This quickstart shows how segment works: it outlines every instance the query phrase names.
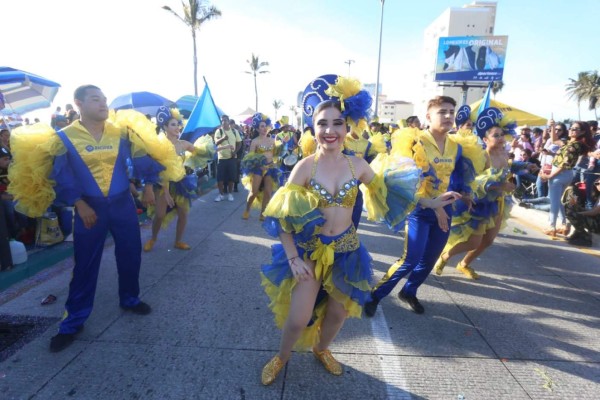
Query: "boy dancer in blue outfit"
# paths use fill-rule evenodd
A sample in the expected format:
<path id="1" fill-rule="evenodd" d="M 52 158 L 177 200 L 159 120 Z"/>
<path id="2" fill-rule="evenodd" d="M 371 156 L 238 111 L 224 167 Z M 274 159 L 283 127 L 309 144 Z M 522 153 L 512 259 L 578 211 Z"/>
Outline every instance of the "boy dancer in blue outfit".
<path id="1" fill-rule="evenodd" d="M 448 239 L 451 219 L 451 204 L 435 209 L 423 208 L 424 200 L 419 203 L 407 219 L 407 231 L 403 257 L 394 263 L 372 292 L 372 300 L 365 305 L 366 316 L 373 316 L 380 301 L 391 292 L 401 279 L 411 273 L 399 294 L 399 298 L 408 304 L 416 314 L 424 313 L 424 308 L 417 298 L 417 290 L 432 270 Z M 429 169 L 424 175 L 423 185 L 426 185 L 423 192 L 428 196 L 434 198 L 448 191 L 453 191 L 454 200 L 461 198 L 470 204 L 469 196 L 464 195 L 471 191 L 463 181 L 463 159 L 461 146 L 448 138 L 448 133 L 453 127 L 456 101 L 448 96 L 438 96 L 429 101 L 426 117 L 429 124 L 429 129 L 420 133 L 418 139 L 423 147 L 429 163 Z"/>

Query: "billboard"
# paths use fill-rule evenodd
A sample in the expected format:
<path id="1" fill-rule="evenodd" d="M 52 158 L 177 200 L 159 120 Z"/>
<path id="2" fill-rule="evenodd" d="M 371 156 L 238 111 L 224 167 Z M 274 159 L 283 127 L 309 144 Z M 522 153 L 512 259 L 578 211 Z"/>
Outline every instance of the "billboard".
<path id="1" fill-rule="evenodd" d="M 502 80 L 505 61 L 508 36 L 464 36 L 460 37 L 440 37 L 435 70 L 435 81 L 498 81 Z"/>

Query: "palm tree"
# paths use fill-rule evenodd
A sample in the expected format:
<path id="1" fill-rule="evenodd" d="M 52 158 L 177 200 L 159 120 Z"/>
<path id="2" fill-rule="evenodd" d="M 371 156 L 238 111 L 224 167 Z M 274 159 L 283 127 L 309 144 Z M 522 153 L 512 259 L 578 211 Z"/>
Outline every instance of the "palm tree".
<path id="1" fill-rule="evenodd" d="M 275 109 L 275 120 L 277 120 L 277 114 L 279 109 L 283 106 L 283 102 L 280 100 L 274 100 L 272 104 L 274 109 Z"/>
<path id="2" fill-rule="evenodd" d="M 578 108 L 578 119 L 581 120 L 581 116 L 580 107 L 581 102 L 585 100 L 588 94 L 589 86 L 590 72 L 578 72 L 578 79 L 569 78 L 570 83 L 566 85 L 566 91 L 570 100 L 574 98 L 577 102 Z"/>
<path id="3" fill-rule="evenodd" d="M 492 93 L 495 100 L 495 95 L 500 92 L 501 92 L 504 86 L 504 82 L 502 81 L 494 81 L 493 84 L 492 89 Z"/>
<path id="4" fill-rule="evenodd" d="M 199 31 L 203 24 L 208 21 L 221 16 L 221 11 L 214 6 L 208 3 L 204 0 L 188 0 L 187 4 L 182 0 L 183 13 L 183 17 L 174 11 L 168 6 L 163 6 L 162 8 L 170 12 L 191 29 L 193 44 L 194 83 L 194 92 L 195 96 L 198 96 L 197 80 L 197 52 L 196 31 Z"/>
<path id="5" fill-rule="evenodd" d="M 270 71 L 260 70 L 264 67 L 269 66 L 269 62 L 261 62 L 258 56 L 256 56 L 252 52 L 252 59 L 246 61 L 250 67 L 250 71 L 244 71 L 248 74 L 252 74 L 254 79 L 255 93 L 255 110 L 258 110 L 258 101 L 257 80 L 257 73 L 260 74 L 268 73 Z"/>
<path id="6" fill-rule="evenodd" d="M 298 112 L 298 107 L 294 105 L 291 105 L 289 108 L 289 109 L 294 115 L 296 121 L 297 119 L 297 124 L 298 128 L 300 126 L 300 122 L 298 116 L 299 110 Z"/>
<path id="7" fill-rule="evenodd" d="M 586 97 L 589 102 L 588 106 L 589 110 L 593 110 L 595 115 L 595 119 L 598 120 L 597 109 L 596 109 L 600 104 L 600 77 L 597 70 L 589 73 L 587 82 L 586 93 Z"/>

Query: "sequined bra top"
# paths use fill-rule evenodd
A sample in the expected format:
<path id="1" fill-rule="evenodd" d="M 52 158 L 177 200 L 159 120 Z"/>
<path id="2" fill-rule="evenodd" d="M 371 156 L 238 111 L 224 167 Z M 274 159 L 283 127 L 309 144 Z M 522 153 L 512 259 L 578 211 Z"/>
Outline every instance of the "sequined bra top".
<path id="1" fill-rule="evenodd" d="M 259 154 L 263 154 L 268 152 L 272 152 L 274 147 L 274 145 L 272 144 L 270 145 L 257 145 L 255 149 L 255 152 Z"/>
<path id="2" fill-rule="evenodd" d="M 338 190 L 338 192 L 333 195 L 324 188 L 323 185 L 316 181 L 315 176 L 318 160 L 318 156 L 315 156 L 313 164 L 310 182 L 310 189 L 319 199 L 319 208 L 336 207 L 353 208 L 358 192 L 358 182 L 355 177 L 355 173 L 353 165 L 350 159 L 347 155 L 344 155 L 348 162 L 352 175 L 352 179 L 342 185 L 342 188 Z"/>

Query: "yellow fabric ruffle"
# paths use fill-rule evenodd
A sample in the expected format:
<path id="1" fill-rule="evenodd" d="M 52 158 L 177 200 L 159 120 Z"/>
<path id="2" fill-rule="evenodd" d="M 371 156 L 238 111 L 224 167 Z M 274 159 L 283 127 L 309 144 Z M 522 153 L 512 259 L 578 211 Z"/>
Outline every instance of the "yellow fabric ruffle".
<path id="1" fill-rule="evenodd" d="M 303 186 L 292 183 L 288 183 L 275 193 L 264 212 L 265 216 L 268 216 L 280 219 L 290 216 L 295 217 L 299 217 L 307 214 L 318 207 L 319 200 L 317 196 L 312 193 Z"/>
<path id="2" fill-rule="evenodd" d="M 372 167 L 376 173 L 372 180 L 367 184 L 361 184 L 360 188 L 363 194 L 365 209 L 366 207 L 368 219 L 374 221 L 380 222 L 388 212 L 389 208 L 386 202 L 387 194 L 387 188 L 384 183 L 383 172 L 384 164 L 379 156 L 371 163 Z"/>
<path id="3" fill-rule="evenodd" d="M 184 196 L 179 194 L 175 194 L 175 190 L 170 190 L 171 194 L 176 206 L 177 207 L 170 210 L 166 213 L 162 223 L 161 224 L 161 229 L 167 229 L 172 220 L 177 216 L 177 209 L 178 208 L 184 210 L 185 214 L 189 214 L 190 208 L 190 200 Z M 154 219 L 156 215 L 156 211 L 155 206 L 148 206 L 146 213 L 149 218 Z M 157 196 L 161 196 L 164 192 L 164 188 L 161 188 Z"/>
<path id="4" fill-rule="evenodd" d="M 208 164 L 208 162 L 213 160 L 216 152 L 216 148 L 213 140 L 210 135 L 203 135 L 194 142 L 194 152 L 185 151 L 185 159 L 184 166 L 185 166 L 194 170 L 205 168 Z"/>
<path id="5" fill-rule="evenodd" d="M 301 150 L 303 157 L 308 157 L 316 152 L 317 145 L 316 140 L 308 130 L 301 135 L 299 142 L 299 146 Z"/>
<path id="6" fill-rule="evenodd" d="M 58 136 L 50 126 L 38 123 L 38 124 L 24 126 L 14 129 L 11 134 L 11 149 L 13 160 L 8 171 L 8 178 L 10 182 L 8 192 L 12 194 L 17 202 L 16 210 L 30 217 L 38 217 L 42 216 L 55 198 L 54 186 L 55 182 L 48 179 L 53 167 L 54 157 L 65 153 L 66 149 Z"/>
<path id="7" fill-rule="evenodd" d="M 403 128 L 395 131 L 394 132 L 391 137 L 392 147 L 390 154 L 403 157 L 408 157 L 413 159 L 418 167 L 424 172 L 429 171 L 429 162 L 425 150 L 420 141 L 420 136 L 422 131 L 417 128 Z"/>
<path id="8" fill-rule="evenodd" d="M 162 181 L 170 181 L 177 182 L 184 178 L 185 172 L 181 160 L 177 155 L 174 146 L 163 133 L 156 135 L 156 126 L 142 114 L 134 110 L 118 110 L 115 115 L 113 123 L 119 126 L 127 128 L 129 134 L 129 138 L 132 143 L 132 156 L 137 157 L 142 156 L 147 154 L 166 168 L 160 174 Z"/>
<path id="9" fill-rule="evenodd" d="M 484 172 L 487 160 L 486 152 L 478 141 L 478 137 L 469 130 L 460 130 L 455 134 L 448 135 L 449 140 L 461 145 L 462 149 L 462 155 L 471 161 L 475 170 L 476 176 Z"/>
<path id="10" fill-rule="evenodd" d="M 286 185 L 277 190 L 269 202 L 263 214 L 267 216 L 279 219 L 282 227 L 287 232 L 301 232 L 306 221 L 300 224 L 296 225 L 289 223 L 284 219 L 287 217 L 301 217 L 306 215 L 318 208 L 319 201 L 318 197 L 302 186 L 288 182 Z"/>
<path id="11" fill-rule="evenodd" d="M 304 329 L 299 339 L 294 345 L 294 350 L 307 350 L 311 349 L 317 345 L 319 341 L 320 328 L 325 317 L 328 299 L 329 297 L 342 304 L 349 317 L 356 318 L 361 318 L 362 312 L 362 307 L 357 303 L 336 288 L 333 282 L 331 271 L 331 263 L 323 269 L 325 269 L 322 279 L 322 286 L 329 295 L 315 306 L 312 318 L 314 323 Z M 291 278 L 283 280 L 279 286 L 273 285 L 261 272 L 262 280 L 262 284 L 266 293 L 270 300 L 269 306 L 274 314 L 276 326 L 280 329 L 282 329 L 288 316 L 291 302 L 292 293 L 297 283 L 295 279 Z M 368 281 L 358 282 L 355 286 L 364 290 L 371 290 Z"/>
<path id="12" fill-rule="evenodd" d="M 372 156 L 381 153 L 386 153 L 387 151 L 386 141 L 384 135 L 380 133 L 376 133 L 369 138 L 369 142 L 371 142 L 371 146 L 369 150 L 369 154 L 367 155 Z"/>

